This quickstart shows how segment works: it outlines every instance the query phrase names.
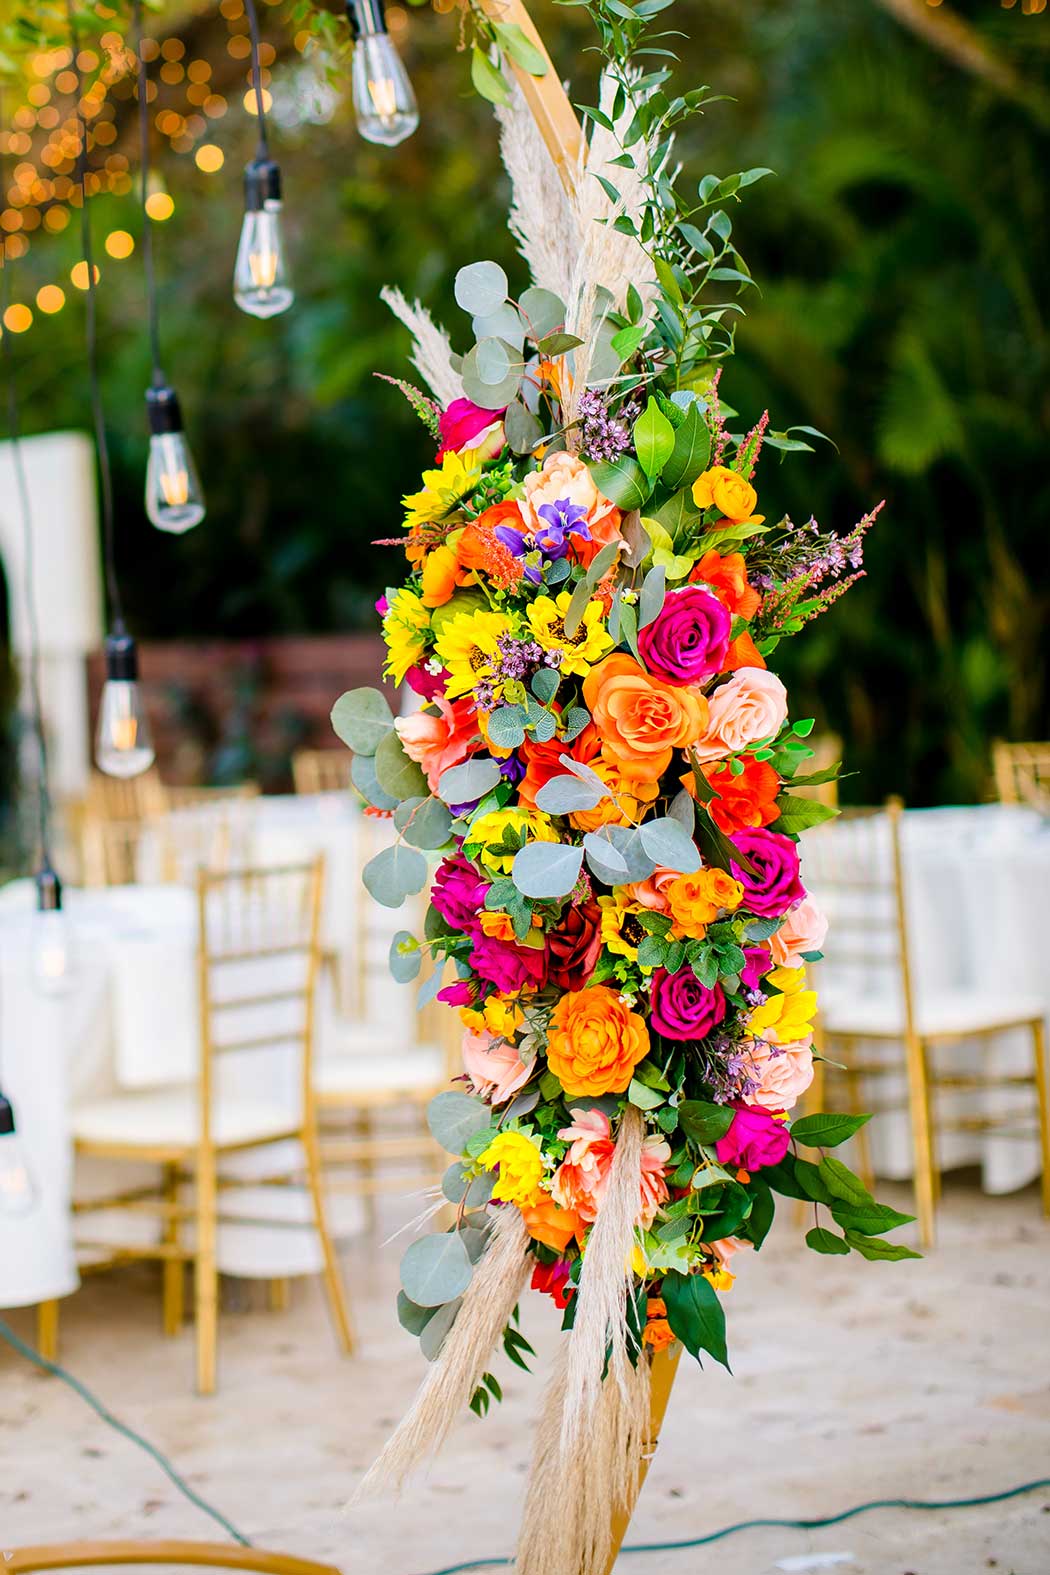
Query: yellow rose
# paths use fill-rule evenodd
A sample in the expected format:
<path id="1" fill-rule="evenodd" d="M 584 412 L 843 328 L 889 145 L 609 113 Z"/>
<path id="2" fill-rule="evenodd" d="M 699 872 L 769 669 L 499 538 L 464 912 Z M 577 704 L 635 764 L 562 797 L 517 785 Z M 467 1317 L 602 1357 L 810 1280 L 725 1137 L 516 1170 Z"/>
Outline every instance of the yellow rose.
<path id="1" fill-rule="evenodd" d="M 757 493 L 748 481 L 736 472 L 724 466 L 716 466 L 704 472 L 693 484 L 692 493 L 694 502 L 701 509 L 716 506 L 726 518 L 734 522 L 741 522 L 751 518 L 757 505 Z"/>
<path id="2" fill-rule="evenodd" d="M 542 1197 L 540 1185 L 545 1169 L 542 1154 L 537 1143 L 523 1132 L 511 1130 L 498 1134 L 480 1155 L 479 1162 L 488 1171 L 499 1169 L 499 1176 L 493 1189 L 493 1198 L 526 1207 L 535 1206 Z"/>
<path id="3" fill-rule="evenodd" d="M 777 968 L 763 980 L 763 989 L 777 991 L 751 1013 L 747 1024 L 749 1032 L 755 1036 L 780 1045 L 795 1044 L 807 1038 L 812 1032 L 812 1023 L 817 1007 L 816 991 L 804 989 L 806 970 L 802 968 Z"/>

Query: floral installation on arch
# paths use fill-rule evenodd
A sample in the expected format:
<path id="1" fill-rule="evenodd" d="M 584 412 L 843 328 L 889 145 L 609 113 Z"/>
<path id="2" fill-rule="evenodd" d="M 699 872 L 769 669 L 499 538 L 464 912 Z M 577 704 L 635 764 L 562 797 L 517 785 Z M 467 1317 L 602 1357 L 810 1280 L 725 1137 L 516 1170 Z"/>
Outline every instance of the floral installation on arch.
<path id="1" fill-rule="evenodd" d="M 706 103 L 706 90 L 672 97 L 667 67 L 640 66 L 649 23 L 616 20 L 625 7 L 594 0 L 607 63 L 575 194 L 564 192 L 518 92 L 497 110 L 513 193 L 510 222 L 531 277 L 521 289 L 491 260 L 460 269 L 454 293 L 466 319 L 451 336 L 395 290 L 384 296 L 412 333 L 422 389 L 395 379 L 435 439 L 435 460 L 403 499 L 402 570 L 379 603 L 389 679 L 419 696 L 415 713 L 395 718 L 379 690 L 354 690 L 336 702 L 332 724 L 353 753 L 352 779 L 373 812 L 392 816 L 397 838 L 364 868 L 367 891 L 391 908 L 430 888 L 423 934 L 398 933 L 390 953 L 395 978 L 409 982 L 432 960 L 419 1000 L 439 999 L 463 1020 L 462 1077 L 430 1104 L 430 1129 L 452 1159 L 442 1187 L 455 1221 L 409 1245 L 402 1263 L 399 1315 L 432 1364 L 416 1402 L 365 1482 L 396 1481 L 443 1436 L 463 1404 L 483 1413 L 501 1391 L 487 1364 L 499 1343 L 520 1366 L 531 1351 L 517 1324 L 517 1300 L 529 1284 L 563 1309 L 567 1352 L 545 1401 L 517 1568 L 540 1575 L 600 1571 L 608 1554 L 610 1507 L 632 1503 L 653 1355 L 673 1344 L 728 1365 L 724 1300 L 769 1231 L 778 1198 L 807 1200 L 816 1218 L 805 1239 L 816 1252 L 892 1260 L 916 1255 L 881 1238 L 909 1217 L 878 1204 L 833 1153 L 867 1118 L 793 1111 L 813 1078 L 815 996 L 808 967 L 820 958 L 826 923 L 801 881 L 798 836 L 835 812 L 806 793 L 838 772 L 809 770 L 811 719 L 791 719 L 786 689 L 770 665 L 779 643 L 825 611 L 862 573 L 863 541 L 877 508 L 845 536 L 763 514 L 758 466 L 764 450 L 810 450 L 810 430 L 741 423 L 719 387 L 748 271 L 733 243 L 730 204 L 768 171 L 705 178 L 684 197 L 672 172 L 672 129 Z M 572 1531 L 550 1505 L 571 1505 Z"/>

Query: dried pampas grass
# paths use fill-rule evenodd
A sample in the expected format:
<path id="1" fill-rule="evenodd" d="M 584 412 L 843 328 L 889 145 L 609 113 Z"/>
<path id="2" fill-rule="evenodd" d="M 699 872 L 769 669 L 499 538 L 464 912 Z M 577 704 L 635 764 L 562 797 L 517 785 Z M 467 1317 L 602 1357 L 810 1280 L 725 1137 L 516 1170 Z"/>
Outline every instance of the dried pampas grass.
<path id="1" fill-rule="evenodd" d="M 411 361 L 441 405 L 446 406 L 464 395 L 462 381 L 451 365 L 452 348 L 447 332 L 438 326 L 418 300 L 410 305 L 400 289 L 384 286 L 380 293 L 383 301 L 412 334 L 414 343 Z"/>
<path id="2" fill-rule="evenodd" d="M 409 1410 L 354 1493 L 352 1504 L 387 1486 L 399 1490 L 408 1474 L 438 1448 L 473 1396 L 498 1341 L 517 1304 L 530 1270 L 529 1239 L 518 1208 L 501 1208 L 494 1223 L 491 1242 L 476 1269 L 455 1320 L 437 1359 L 432 1363 Z"/>
<path id="3" fill-rule="evenodd" d="M 508 222 L 522 256 L 528 266 L 533 285 L 549 290 L 565 301 L 570 287 L 573 263 L 579 244 L 579 219 L 519 86 L 514 81 L 509 102 L 496 108 L 500 129 L 500 153 L 511 182 L 512 194 Z"/>

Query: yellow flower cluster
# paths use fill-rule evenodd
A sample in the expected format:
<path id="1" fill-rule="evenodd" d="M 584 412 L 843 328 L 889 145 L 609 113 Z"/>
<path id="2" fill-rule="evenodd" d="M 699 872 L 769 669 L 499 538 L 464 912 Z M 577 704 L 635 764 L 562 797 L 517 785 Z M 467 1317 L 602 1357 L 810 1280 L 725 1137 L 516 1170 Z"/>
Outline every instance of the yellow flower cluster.
<path id="1" fill-rule="evenodd" d="M 526 1207 L 534 1205 L 541 1199 L 540 1183 L 546 1169 L 538 1142 L 524 1133 L 512 1130 L 498 1134 L 480 1156 L 480 1163 L 488 1172 L 498 1168 L 499 1174 L 492 1193 L 494 1199 Z"/>

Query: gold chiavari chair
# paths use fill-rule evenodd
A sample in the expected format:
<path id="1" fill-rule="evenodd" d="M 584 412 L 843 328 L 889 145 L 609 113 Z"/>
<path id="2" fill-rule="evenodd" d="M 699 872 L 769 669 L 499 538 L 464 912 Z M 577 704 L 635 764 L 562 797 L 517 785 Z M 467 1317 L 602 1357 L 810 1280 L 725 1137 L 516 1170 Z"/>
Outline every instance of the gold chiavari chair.
<path id="1" fill-rule="evenodd" d="M 122 781 L 95 774 L 85 805 L 80 828 L 82 883 L 92 887 L 132 884 L 143 878 L 143 864 L 149 879 L 164 884 L 191 884 L 199 867 L 221 869 L 250 862 L 250 805 L 259 795 L 259 786 L 252 782 L 229 787 L 166 786 L 152 770 L 139 779 Z"/>
<path id="2" fill-rule="evenodd" d="M 939 1093 L 1034 1089 L 1037 1131 L 1042 1155 L 1042 1205 L 1050 1217 L 1050 1121 L 1043 1003 L 1037 999 L 961 988 L 937 993 L 925 991 L 915 968 L 910 936 L 901 825 L 904 805 L 895 798 L 883 810 L 853 812 L 837 826 L 807 832 L 803 846 L 806 883 L 829 916 L 830 927 L 818 983 L 821 1005 L 817 1050 L 824 1056 L 810 1100 L 812 1108 L 888 1111 L 895 1106 L 870 1098 L 874 1084 L 904 1072 L 907 1085 L 918 1221 L 923 1246 L 933 1245 L 935 1208 L 941 1191 L 937 1153 L 939 1137 L 953 1131 L 992 1131 L 1005 1136 L 1032 1135 L 1016 1125 L 1020 1112 L 951 1117 L 942 1111 Z M 1022 1030 L 1031 1038 L 1031 1070 L 1011 1074 L 989 1071 L 953 1072 L 947 1064 L 950 1047 L 964 1040 L 986 1041 L 1009 1030 Z M 875 1053 L 862 1060 L 856 1050 L 863 1043 L 890 1047 L 890 1055 Z M 870 1183 L 871 1162 L 862 1140 L 862 1179 Z M 894 1045 L 902 1048 L 903 1058 L 891 1055 Z"/>
<path id="3" fill-rule="evenodd" d="M 993 767 L 997 797 L 1004 804 L 1027 804 L 1046 812 L 1050 812 L 1050 742 L 1007 743 L 997 740 L 993 745 Z"/>
<path id="4" fill-rule="evenodd" d="M 327 748 L 323 749 L 303 749 L 294 753 L 292 759 L 293 782 L 296 794 L 317 794 L 343 791 L 349 788 L 351 779 L 350 775 L 351 755 L 345 748 Z"/>
<path id="5" fill-rule="evenodd" d="M 129 1540 L 92 1542 L 84 1541 L 16 1548 L 9 1548 L 0 1543 L 0 1569 L 8 1575 L 34 1575 L 39 1572 L 122 1566 L 185 1566 L 245 1571 L 260 1575 L 342 1575 L 337 1567 L 281 1553 L 269 1552 L 260 1548 L 165 1539 L 146 1542 Z"/>
<path id="6" fill-rule="evenodd" d="M 201 1034 L 198 1079 L 194 1085 L 123 1095 L 78 1106 L 73 1113 L 73 1134 L 78 1155 L 163 1166 L 163 1183 L 74 1206 L 86 1228 L 78 1232 L 78 1245 L 93 1269 L 141 1259 L 160 1260 L 164 1267 L 164 1328 L 177 1334 L 182 1322 L 183 1264 L 194 1265 L 198 1391 L 212 1394 L 216 1376 L 217 1300 L 216 1233 L 225 1218 L 218 1210 L 219 1193 L 238 1186 L 262 1184 L 257 1176 L 248 1181 L 222 1169 L 232 1156 L 291 1142 L 302 1155 L 313 1224 L 321 1247 L 325 1287 L 339 1343 L 349 1353 L 353 1339 L 338 1266 L 325 1215 L 313 1082 L 313 1059 L 323 867 L 321 858 L 308 865 L 221 873 L 201 871 L 197 878 L 199 932 L 198 975 Z M 91 1216 L 122 1209 L 158 1222 L 159 1240 L 115 1247 L 111 1240 L 88 1238 Z M 296 1185 L 296 1172 L 285 1170 L 264 1177 L 265 1186 Z M 195 1198 L 183 1204 L 183 1189 L 192 1181 Z"/>
<path id="7" fill-rule="evenodd" d="M 829 732 L 811 736 L 808 742 L 813 751 L 812 757 L 806 760 L 800 769 L 799 775 L 806 775 L 826 770 L 843 760 L 842 740 L 837 734 Z M 837 779 L 802 789 L 805 795 L 834 808 L 838 808 L 839 796 Z"/>

